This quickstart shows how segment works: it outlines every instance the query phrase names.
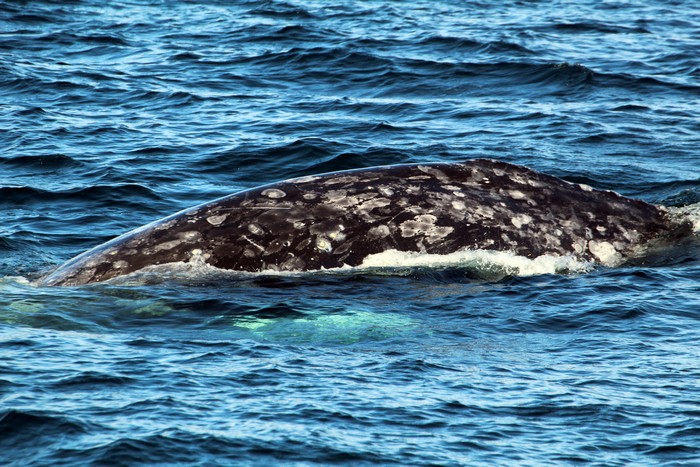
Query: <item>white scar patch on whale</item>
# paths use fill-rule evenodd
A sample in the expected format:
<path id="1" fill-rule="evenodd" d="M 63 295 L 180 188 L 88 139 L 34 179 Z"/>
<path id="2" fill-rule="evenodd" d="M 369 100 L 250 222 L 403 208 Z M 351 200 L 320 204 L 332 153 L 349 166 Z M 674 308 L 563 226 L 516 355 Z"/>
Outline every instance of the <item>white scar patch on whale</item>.
<path id="1" fill-rule="evenodd" d="M 327 199 L 329 202 L 334 203 L 341 201 L 347 197 L 347 191 L 343 189 L 338 190 L 330 190 L 323 194 L 323 198 Z"/>
<path id="2" fill-rule="evenodd" d="M 283 198 L 287 195 L 286 194 L 285 192 L 279 189 L 274 188 L 270 188 L 270 189 L 263 190 L 261 193 L 262 195 L 272 199 L 278 199 Z"/>
<path id="3" fill-rule="evenodd" d="M 412 237 L 421 234 L 425 234 L 434 229 L 437 217 L 431 214 L 416 215 L 413 220 L 407 220 L 400 224 L 401 235 L 404 237 Z"/>
<path id="4" fill-rule="evenodd" d="M 316 241 L 316 248 L 319 250 L 323 252 L 329 252 L 332 250 L 332 246 L 331 242 L 327 239 L 323 237 L 319 237 Z"/>
<path id="5" fill-rule="evenodd" d="M 603 265 L 612 266 L 617 265 L 622 259 L 620 255 L 612 244 L 608 242 L 592 240 L 588 242 L 588 249 Z"/>
<path id="6" fill-rule="evenodd" d="M 207 217 L 206 221 L 212 225 L 217 226 L 222 224 L 228 216 L 228 215 L 224 214 L 226 215 L 216 215 Z"/>
<path id="7" fill-rule="evenodd" d="M 457 200 L 452 202 L 451 204 L 453 208 L 454 208 L 461 211 L 466 210 L 466 204 L 462 201 Z"/>
<path id="8" fill-rule="evenodd" d="M 382 186 L 378 188 L 379 193 L 384 196 L 386 197 L 390 197 L 394 195 L 394 190 L 388 187 Z"/>
<path id="9" fill-rule="evenodd" d="M 156 244 L 153 247 L 153 251 L 160 251 L 171 250 L 179 246 L 183 243 L 191 243 L 197 241 L 202 235 L 198 232 L 193 230 L 186 232 L 182 232 L 177 235 L 179 239 Z"/>
<path id="10" fill-rule="evenodd" d="M 526 214 L 518 214 L 511 219 L 511 223 L 517 228 L 519 229 L 524 225 L 528 224 L 532 222 L 532 217 Z"/>
<path id="11" fill-rule="evenodd" d="M 249 224 L 247 228 L 249 232 L 255 235 L 262 235 L 264 234 L 264 230 L 259 226 L 256 224 L 251 224 L 253 223 Z"/>
<path id="12" fill-rule="evenodd" d="M 158 251 L 170 250 L 177 247 L 178 246 L 182 243 L 182 240 L 173 240 L 171 241 L 165 242 L 158 244 L 153 247 L 153 251 L 159 252 Z"/>
<path id="13" fill-rule="evenodd" d="M 435 167 L 425 166 L 420 165 L 416 167 L 421 171 L 425 173 L 433 176 L 441 181 L 448 182 L 451 180 L 443 171 Z"/>
<path id="14" fill-rule="evenodd" d="M 368 234 L 371 237 L 376 237 L 381 238 L 389 236 L 391 233 L 391 231 L 387 225 L 382 224 L 371 228 L 369 229 Z"/>
<path id="15" fill-rule="evenodd" d="M 405 221 L 399 225 L 402 237 L 412 237 L 420 235 L 425 237 L 428 243 L 432 244 L 447 236 L 454 231 L 454 228 L 449 226 L 437 226 L 436 223 L 438 219 L 437 217 L 431 214 L 416 215 L 413 220 Z"/>

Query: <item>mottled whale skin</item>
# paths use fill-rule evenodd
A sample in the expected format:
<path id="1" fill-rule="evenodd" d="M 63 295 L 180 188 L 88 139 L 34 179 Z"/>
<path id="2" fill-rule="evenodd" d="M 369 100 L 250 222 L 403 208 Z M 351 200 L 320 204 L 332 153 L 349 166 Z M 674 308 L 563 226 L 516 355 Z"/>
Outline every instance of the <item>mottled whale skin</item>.
<path id="1" fill-rule="evenodd" d="M 308 271 L 361 265 L 369 255 L 391 250 L 432 254 L 447 254 L 469 249 L 506 251 L 529 258 L 570 255 L 580 260 L 613 265 L 639 253 L 640 246 L 689 233 L 691 226 L 671 220 L 665 209 L 609 192 L 575 184 L 519 166 L 493 160 L 478 159 L 460 163 L 439 163 L 389 166 L 346 171 L 293 179 L 244 191 L 185 210 L 120 236 L 71 260 L 40 281 L 44 285 L 77 285 L 103 281 L 137 271 L 149 266 L 173 263 L 203 262 L 220 269 L 239 271 Z"/>

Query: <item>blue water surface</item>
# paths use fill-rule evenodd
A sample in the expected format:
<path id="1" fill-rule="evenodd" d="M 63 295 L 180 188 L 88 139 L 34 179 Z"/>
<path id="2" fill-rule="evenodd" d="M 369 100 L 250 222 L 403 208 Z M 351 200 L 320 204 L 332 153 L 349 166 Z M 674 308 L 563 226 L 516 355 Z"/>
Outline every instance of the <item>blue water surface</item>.
<path id="1" fill-rule="evenodd" d="M 700 10 L 696 1 L 350 1 L 39 0 L 0 2 L 0 465 L 569 465 L 686 465 L 700 462 L 700 247 L 690 244 L 654 262 L 580 273 L 482 280 L 463 270 L 409 270 L 394 274 L 319 274 L 222 280 L 160 280 L 137 285 L 106 284 L 71 288 L 33 286 L 32 281 L 74 255 L 126 231 L 186 207 L 253 186 L 295 176 L 385 164 L 494 158 L 659 204 L 682 206 L 700 202 Z"/>

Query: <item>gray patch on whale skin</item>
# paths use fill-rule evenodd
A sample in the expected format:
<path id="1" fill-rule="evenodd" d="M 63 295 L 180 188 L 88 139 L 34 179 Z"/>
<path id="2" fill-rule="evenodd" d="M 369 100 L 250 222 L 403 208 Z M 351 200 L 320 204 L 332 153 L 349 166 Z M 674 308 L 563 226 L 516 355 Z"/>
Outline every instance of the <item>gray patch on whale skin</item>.
<path id="1" fill-rule="evenodd" d="M 486 159 L 479 159 L 466 162 L 389 166 L 339 172 L 294 179 L 241 192 L 182 211 L 118 237 L 71 260 L 40 281 L 44 285 L 76 285 L 103 281 L 154 265 L 196 261 L 227 270 L 255 272 L 267 270 L 292 271 L 316 270 L 359 265 L 370 255 L 389 250 L 435 254 L 447 254 L 466 249 L 478 249 L 507 251 L 530 258 L 546 255 L 571 255 L 581 260 L 614 263 L 636 255 L 645 244 L 692 233 L 691 223 L 672 221 L 664 209 L 610 192 L 569 183 L 524 167 Z"/>

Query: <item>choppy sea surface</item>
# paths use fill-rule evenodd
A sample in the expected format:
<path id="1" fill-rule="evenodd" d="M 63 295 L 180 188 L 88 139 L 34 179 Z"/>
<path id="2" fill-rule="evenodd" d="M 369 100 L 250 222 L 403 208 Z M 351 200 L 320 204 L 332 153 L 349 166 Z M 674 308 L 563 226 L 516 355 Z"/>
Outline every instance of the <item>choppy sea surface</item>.
<path id="1" fill-rule="evenodd" d="M 700 203 L 700 8 L 695 1 L 325 1 L 35 1 L 0 2 L 0 465 L 569 465 L 686 465 L 700 462 L 700 247 L 692 243 L 655 262 L 569 274 L 514 275 L 490 281 L 460 268 L 409 268 L 401 274 L 364 273 L 254 276 L 238 280 L 165 280 L 133 285 L 104 284 L 80 287 L 38 287 L 32 282 L 69 258 L 126 231 L 189 206 L 256 185 L 302 175 L 385 164 L 494 158 L 670 207 Z"/>

